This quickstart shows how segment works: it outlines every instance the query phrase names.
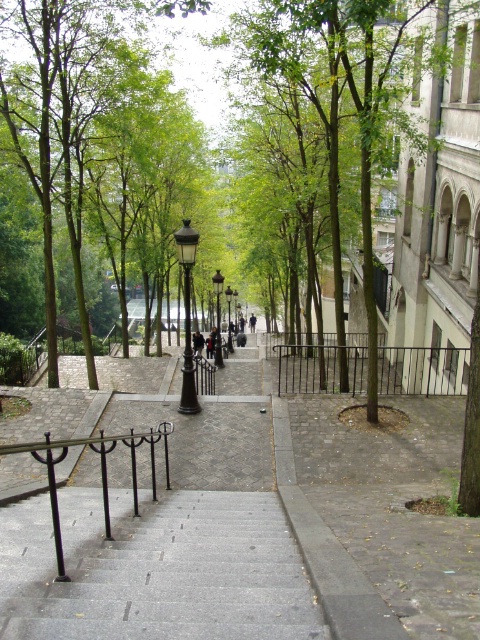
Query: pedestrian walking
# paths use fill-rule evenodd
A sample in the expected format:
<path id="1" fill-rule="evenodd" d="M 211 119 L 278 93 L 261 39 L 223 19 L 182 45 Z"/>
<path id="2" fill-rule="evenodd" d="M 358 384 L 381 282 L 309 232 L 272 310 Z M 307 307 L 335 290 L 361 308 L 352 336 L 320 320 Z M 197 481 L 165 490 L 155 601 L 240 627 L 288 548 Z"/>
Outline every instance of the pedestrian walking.
<path id="1" fill-rule="evenodd" d="M 211 335 L 207 337 L 206 342 L 206 356 L 207 360 L 213 358 L 214 356 L 214 347 L 212 339 Z"/>
<path id="2" fill-rule="evenodd" d="M 193 337 L 193 347 L 195 355 L 201 357 L 203 353 L 203 350 L 205 346 L 205 339 L 203 335 L 198 331 L 196 331 Z"/>
<path id="3" fill-rule="evenodd" d="M 240 332 L 243 333 L 244 333 L 245 325 L 245 318 L 242 316 L 239 321 L 240 328 Z"/>
<path id="4" fill-rule="evenodd" d="M 207 340 L 207 359 L 214 358 L 216 344 L 217 336 L 217 328 L 213 327 L 210 334 L 209 338 Z"/>
<path id="5" fill-rule="evenodd" d="M 257 319 L 253 313 L 252 314 L 252 315 L 249 322 L 250 330 L 251 333 L 255 333 Z"/>

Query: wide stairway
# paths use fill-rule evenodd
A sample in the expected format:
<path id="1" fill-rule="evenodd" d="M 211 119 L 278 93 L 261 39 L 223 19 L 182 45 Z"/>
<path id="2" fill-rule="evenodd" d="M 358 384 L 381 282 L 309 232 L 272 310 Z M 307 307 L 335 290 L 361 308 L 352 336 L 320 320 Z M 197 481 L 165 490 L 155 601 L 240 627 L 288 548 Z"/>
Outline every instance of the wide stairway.
<path id="1" fill-rule="evenodd" d="M 53 582 L 57 574 L 49 496 L 44 494 L 0 510 L 0 559 L 2 575 L 0 586 L 0 640 L 42 640 L 52 637 L 68 640 L 110 639 L 115 640 L 202 640 L 330 640 L 330 635 L 304 570 L 301 557 L 276 493 L 181 491 L 164 492 L 159 502 L 152 502 L 150 491 L 139 491 L 141 517 L 134 517 L 132 492 L 125 489 L 110 490 L 110 507 L 113 541 L 104 540 L 102 491 L 97 489 L 70 487 L 58 490 L 66 571 L 72 582 Z"/>

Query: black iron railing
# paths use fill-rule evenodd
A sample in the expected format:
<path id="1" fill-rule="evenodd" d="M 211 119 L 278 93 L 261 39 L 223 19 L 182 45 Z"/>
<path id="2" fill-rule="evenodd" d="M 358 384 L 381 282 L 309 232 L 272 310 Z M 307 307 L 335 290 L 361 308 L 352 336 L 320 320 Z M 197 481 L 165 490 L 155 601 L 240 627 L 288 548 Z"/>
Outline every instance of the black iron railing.
<path id="1" fill-rule="evenodd" d="M 117 345 L 122 342 L 122 337 L 121 328 L 116 323 L 111 329 L 107 335 L 101 343 L 107 348 L 108 355 L 112 355 L 112 353 Z"/>
<path id="2" fill-rule="evenodd" d="M 135 518 L 139 516 L 136 449 L 145 443 L 150 446 L 151 477 L 152 481 L 152 500 L 157 501 L 155 446 L 163 437 L 164 445 L 166 484 L 167 490 L 171 489 L 168 449 L 168 436 L 174 432 L 174 425 L 170 422 L 160 422 L 155 429 L 151 428 L 149 432 L 135 434 L 132 428 L 129 434 L 105 437 L 102 429 L 99 437 L 53 441 L 50 440 L 50 432 L 45 433 L 45 442 L 36 442 L 13 445 L 5 445 L 0 447 L 0 456 L 22 453 L 30 453 L 39 462 L 47 466 L 48 484 L 50 495 L 58 574 L 54 581 L 67 582 L 72 581 L 66 573 L 63 552 L 60 517 L 55 476 L 55 465 L 61 462 L 66 458 L 71 447 L 87 445 L 100 456 L 105 523 L 105 539 L 114 540 L 111 533 L 109 502 L 107 468 L 107 455 L 115 449 L 118 443 L 122 443 L 130 449 L 134 511 Z M 60 454 L 55 458 L 53 451 L 60 448 Z"/>
<path id="3" fill-rule="evenodd" d="M 46 328 L 44 327 L 27 345 L 21 353 L 13 354 L 7 350 L 0 350 L 0 383 L 10 386 L 25 386 L 28 382 L 44 363 L 48 358 Z M 84 353 L 82 337 L 80 333 L 74 330 L 58 325 L 56 326 L 57 335 L 57 342 L 59 355 L 65 354 L 70 355 L 81 355 Z"/>
<path id="4" fill-rule="evenodd" d="M 320 334 L 316 333 L 295 333 L 292 342 L 290 333 L 281 332 L 279 333 L 265 333 L 261 334 L 263 343 L 266 347 L 266 358 L 269 359 L 279 357 L 279 352 L 275 350 L 276 346 L 292 344 L 292 345 L 309 345 L 320 346 L 319 341 Z M 368 333 L 346 333 L 346 347 L 365 347 L 368 343 Z M 323 333 L 323 346 L 337 346 L 337 333 Z M 378 335 L 378 346 L 384 346 L 386 337 L 383 332 Z"/>
<path id="5" fill-rule="evenodd" d="M 468 388 L 470 349 L 440 348 L 405 348 L 378 346 L 378 391 L 380 395 L 426 395 L 424 396 L 466 395 Z M 352 396 L 367 393 L 368 355 L 368 347 L 343 347 L 331 346 L 327 347 L 296 345 L 278 345 L 272 348 L 279 355 L 278 374 L 278 395 L 287 394 L 341 394 L 340 387 L 339 353 L 341 349 L 347 350 L 349 392 Z"/>
<path id="6" fill-rule="evenodd" d="M 195 356 L 194 359 L 196 367 L 195 370 L 195 382 L 197 395 L 215 395 L 215 374 L 217 370 L 217 367 L 209 362 L 202 356 Z"/>

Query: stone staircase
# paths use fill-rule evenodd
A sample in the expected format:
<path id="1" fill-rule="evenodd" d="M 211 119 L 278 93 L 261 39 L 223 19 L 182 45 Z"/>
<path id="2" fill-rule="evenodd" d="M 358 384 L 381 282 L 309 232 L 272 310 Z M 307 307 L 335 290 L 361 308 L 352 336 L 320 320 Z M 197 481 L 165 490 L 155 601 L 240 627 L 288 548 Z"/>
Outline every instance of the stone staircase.
<path id="1" fill-rule="evenodd" d="M 52 582 L 57 574 L 49 496 L 43 495 L 0 509 L 0 640 L 44 640 L 49 637 L 71 640 L 107 639 L 118 640 L 203 640 L 330 640 L 331 636 L 304 571 L 301 555 L 292 536 L 277 494 L 265 493 L 182 491 L 165 492 L 158 503 L 151 502 L 151 492 L 139 491 L 141 517 L 133 518 L 133 500 L 131 490 L 110 490 L 110 500 L 113 541 L 104 540 L 102 490 L 70 487 L 58 490 L 66 571 L 72 583 Z"/>

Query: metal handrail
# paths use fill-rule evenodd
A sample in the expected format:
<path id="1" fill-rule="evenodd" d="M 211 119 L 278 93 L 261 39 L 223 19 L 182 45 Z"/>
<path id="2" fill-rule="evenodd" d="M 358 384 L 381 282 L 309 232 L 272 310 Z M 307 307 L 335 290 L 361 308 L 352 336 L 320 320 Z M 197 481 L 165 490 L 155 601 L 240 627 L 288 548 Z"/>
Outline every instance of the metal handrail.
<path id="1" fill-rule="evenodd" d="M 330 332 L 321 334 L 317 333 L 295 332 L 293 338 L 292 346 L 300 344 L 304 345 L 325 346 L 337 346 L 337 334 Z M 265 332 L 257 332 L 261 334 L 265 340 L 266 352 L 266 358 L 268 359 L 275 356 L 276 351 L 274 346 L 289 345 L 291 334 L 286 332 L 271 333 Z M 365 347 L 368 343 L 368 333 L 364 332 L 346 333 L 346 347 Z M 386 340 L 386 333 L 378 333 L 378 345 L 384 347 Z"/>
<path id="2" fill-rule="evenodd" d="M 197 395 L 215 395 L 215 374 L 217 370 L 217 367 L 209 362 L 202 356 L 194 356 L 195 368 L 195 382 Z"/>
<path id="3" fill-rule="evenodd" d="M 470 348 L 389 347 L 378 346 L 377 355 L 378 377 L 378 395 L 399 395 L 452 396 L 467 395 L 470 360 Z M 349 384 L 350 391 L 353 397 L 367 392 L 368 347 L 364 346 L 347 347 L 308 345 L 275 345 L 272 350 L 279 353 L 278 394 L 314 394 L 325 393 L 334 394 L 341 393 L 339 355 L 341 350 L 346 350 Z"/>
<path id="4" fill-rule="evenodd" d="M 155 445 L 163 436 L 164 442 L 166 477 L 167 490 L 171 490 L 168 451 L 168 436 L 174 432 L 174 423 L 164 421 L 158 424 L 155 431 L 152 427 L 149 432 L 135 434 L 134 429 L 130 429 L 130 433 L 105 437 L 102 429 L 99 436 L 77 439 L 50 441 L 50 432 L 45 433 L 45 442 L 33 442 L 16 445 L 6 445 L 0 446 L 0 456 L 29 452 L 39 462 L 47 465 L 48 481 L 52 514 L 58 574 L 54 581 L 63 582 L 71 582 L 70 578 L 66 573 L 65 569 L 57 491 L 54 467 L 66 458 L 70 447 L 89 445 L 92 450 L 101 455 L 102 486 L 105 522 L 105 539 L 114 540 L 111 533 L 106 456 L 116 448 L 117 443 L 121 442 L 130 448 L 132 473 L 132 480 L 135 518 L 140 516 L 138 505 L 138 489 L 136 467 L 136 449 L 144 443 L 148 443 L 150 447 L 153 501 L 157 501 L 156 492 Z M 52 452 L 61 448 L 61 452 L 55 459 Z M 40 454 L 41 450 L 46 452 L 45 458 Z M 95 446 L 100 443 L 100 447 Z"/>

